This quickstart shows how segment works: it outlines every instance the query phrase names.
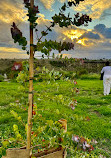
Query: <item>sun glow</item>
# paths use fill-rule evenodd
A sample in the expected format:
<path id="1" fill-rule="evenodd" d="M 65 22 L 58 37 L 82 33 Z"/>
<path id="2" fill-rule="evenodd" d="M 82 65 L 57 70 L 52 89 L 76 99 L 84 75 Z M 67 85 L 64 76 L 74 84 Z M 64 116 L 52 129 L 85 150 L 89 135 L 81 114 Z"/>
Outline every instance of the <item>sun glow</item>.
<path id="1" fill-rule="evenodd" d="M 75 42 L 84 46 L 86 46 L 85 41 L 84 43 L 85 39 L 79 39 L 79 37 L 81 37 L 83 35 L 84 31 L 80 30 L 82 31 L 78 30 L 72 30 L 64 32 L 64 35 L 71 39 L 72 41 L 76 41 Z"/>
<path id="2" fill-rule="evenodd" d="M 65 35 L 71 39 L 71 40 L 76 39 L 77 39 L 83 34 L 78 30 L 69 30 L 71 31 L 64 32 L 64 36 Z"/>
<path id="3" fill-rule="evenodd" d="M 80 40 L 78 40 L 77 43 L 82 44 L 80 45 L 86 46 L 85 42 L 84 41 L 86 40 L 82 39 Z"/>

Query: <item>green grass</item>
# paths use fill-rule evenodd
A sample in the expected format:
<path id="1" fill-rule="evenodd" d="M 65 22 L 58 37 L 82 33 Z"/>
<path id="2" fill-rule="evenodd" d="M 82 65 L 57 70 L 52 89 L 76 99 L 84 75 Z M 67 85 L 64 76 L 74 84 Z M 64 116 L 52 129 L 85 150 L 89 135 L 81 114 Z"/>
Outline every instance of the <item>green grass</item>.
<path id="1" fill-rule="evenodd" d="M 73 94 L 72 91 L 74 85 L 72 81 L 64 81 L 38 82 L 34 82 L 34 92 L 35 90 L 34 99 L 34 103 L 36 103 L 38 108 L 38 112 L 47 120 L 51 119 L 55 121 L 63 118 L 67 119 L 68 123 L 68 131 L 74 134 L 92 139 L 94 139 L 98 142 L 95 146 L 94 152 L 98 154 L 100 153 L 108 158 L 111 158 L 111 123 L 111 93 L 108 97 L 103 95 L 103 84 L 101 80 L 95 79 L 77 79 L 77 86 L 81 92 L 78 94 Z M 27 120 L 28 98 L 28 93 L 22 93 L 18 90 L 19 84 L 12 82 L 0 82 L 0 129 L 1 133 L 6 139 L 11 134 L 13 135 L 12 127 L 14 123 L 18 124 L 17 122 L 10 113 L 12 109 L 18 113 L 23 119 L 26 124 Z M 69 107 L 69 104 L 72 99 L 76 99 L 78 103 L 74 111 Z M 16 100 L 20 100 L 20 104 L 9 104 L 15 102 Z M 87 115 L 91 120 L 86 120 Z M 56 109 L 58 109 L 60 113 L 56 113 Z M 20 126 L 20 130 L 23 131 L 21 124 Z"/>

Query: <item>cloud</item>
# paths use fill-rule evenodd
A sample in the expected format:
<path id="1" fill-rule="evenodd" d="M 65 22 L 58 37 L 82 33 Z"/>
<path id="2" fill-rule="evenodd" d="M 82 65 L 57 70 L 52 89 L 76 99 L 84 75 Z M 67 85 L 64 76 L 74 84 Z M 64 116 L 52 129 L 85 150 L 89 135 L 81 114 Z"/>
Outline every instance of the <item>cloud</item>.
<path id="1" fill-rule="evenodd" d="M 0 47 L 0 58 L 11 58 L 9 59 L 16 58 L 28 58 L 28 56 L 25 51 L 20 50 L 22 49 L 16 48 L 2 47 Z"/>
<path id="2" fill-rule="evenodd" d="M 96 31 L 102 34 L 105 38 L 110 39 L 111 39 L 111 27 L 109 28 L 108 28 L 103 24 L 99 24 L 94 27 L 95 31 Z"/>
<path id="3" fill-rule="evenodd" d="M 100 39 L 100 36 L 96 33 L 94 33 L 90 31 L 89 32 L 85 32 L 81 37 L 80 35 L 79 39 L 87 38 L 90 39 Z"/>
<path id="4" fill-rule="evenodd" d="M 85 1 L 80 3 L 76 8 L 74 6 L 74 10 L 82 12 L 80 11 L 84 11 L 88 13 L 92 19 L 99 19 L 104 11 L 111 8 L 111 3 L 106 0 L 85 0 Z"/>
<path id="5" fill-rule="evenodd" d="M 66 1 L 66 0 L 60 0 L 61 3 L 67 2 Z M 58 0 L 58 1 L 59 1 L 59 0 Z"/>
<path id="6" fill-rule="evenodd" d="M 16 53 L 21 52 L 22 52 L 22 50 L 17 48 L 12 48 L 4 47 L 0 47 L 0 52 L 10 52 L 8 53 L 13 52 L 18 52 Z"/>
<path id="7" fill-rule="evenodd" d="M 57 1 L 55 0 L 40 0 L 43 4 L 46 9 L 52 10 L 52 5 Z M 66 1 L 66 0 L 57 0 L 61 3 L 67 2 Z"/>
<path id="8" fill-rule="evenodd" d="M 27 17 L 26 16 L 26 10 L 24 10 L 23 6 L 23 1 L 21 0 L 20 1 L 16 0 L 4 0 L 6 1 L 1 1 L 0 4 L 0 47 L 1 45 L 3 50 L 3 47 L 17 47 L 17 48 L 19 47 L 17 43 L 15 44 L 11 36 L 10 27 L 11 29 L 12 22 L 15 22 L 19 28 L 23 33 L 24 36 L 28 37 L 29 40 L 29 25 L 27 25 L 28 23 L 26 21 Z"/>
<path id="9" fill-rule="evenodd" d="M 84 29 L 80 29 L 75 26 L 74 26 L 67 28 L 65 27 L 61 28 L 58 26 L 57 25 L 54 29 L 54 30 L 58 35 L 58 39 L 61 38 L 59 39 L 63 41 L 64 40 L 70 41 L 70 42 L 74 40 L 74 39 L 78 39 L 85 31 Z"/>
<path id="10" fill-rule="evenodd" d="M 0 2 L 0 20 L 5 23 L 9 23 L 8 24 L 13 22 L 14 21 L 19 23 L 20 22 L 26 21 L 27 19 L 25 10 L 23 10 L 23 4 L 16 0 L 12 1 L 14 0 L 6 0 L 5 2 L 3 1 Z"/>
<path id="11" fill-rule="evenodd" d="M 101 46 L 109 48 L 111 51 L 111 41 L 107 41 L 101 44 L 103 45 Z"/>
<path id="12" fill-rule="evenodd" d="M 40 0 L 43 4 L 46 9 L 51 9 L 52 5 L 54 4 L 55 0 Z"/>
<path id="13" fill-rule="evenodd" d="M 37 20 L 37 22 L 38 24 L 43 26 L 46 25 L 51 25 L 50 21 L 51 23 L 51 20 L 47 19 L 46 19 L 44 14 L 39 13 L 38 16 L 39 16 Z"/>
<path id="14" fill-rule="evenodd" d="M 100 19 L 100 20 L 104 20 L 107 16 L 108 19 L 110 15 L 111 17 L 111 10 L 107 9 L 109 10 L 104 10 L 104 11 L 101 16 Z"/>

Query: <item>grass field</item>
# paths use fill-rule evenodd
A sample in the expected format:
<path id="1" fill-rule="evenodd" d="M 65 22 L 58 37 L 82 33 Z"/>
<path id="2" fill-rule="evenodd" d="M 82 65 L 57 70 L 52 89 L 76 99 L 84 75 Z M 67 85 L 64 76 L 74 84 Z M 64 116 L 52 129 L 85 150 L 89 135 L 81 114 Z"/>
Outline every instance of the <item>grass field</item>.
<path id="1" fill-rule="evenodd" d="M 94 146 L 94 151 L 91 151 L 98 155 L 98 158 L 100 154 L 107 158 L 111 158 L 111 93 L 108 97 L 103 95 L 103 85 L 101 80 L 95 79 L 77 79 L 77 88 L 79 88 L 79 94 L 73 93 L 74 84 L 73 81 L 68 80 L 68 81 L 59 80 L 54 82 L 55 81 L 47 82 L 34 82 L 34 104 L 37 104 L 38 112 L 47 120 L 51 119 L 55 121 L 62 118 L 67 119 L 68 125 L 68 131 L 76 135 L 82 136 L 88 138 L 92 140 L 96 140 L 98 142 Z M 16 111 L 23 119 L 26 124 L 27 120 L 28 98 L 28 93 L 22 93 L 17 82 L 0 82 L 0 132 L 1 138 L 8 139 L 6 138 L 13 134 L 12 127 L 14 123 L 19 124 L 15 118 L 10 114 L 10 110 Z M 74 110 L 70 109 L 69 103 L 74 99 L 76 99 L 78 103 Z M 19 125 L 20 131 L 24 133 L 23 129 L 21 125 Z M 16 103 L 18 99 L 20 102 Z"/>

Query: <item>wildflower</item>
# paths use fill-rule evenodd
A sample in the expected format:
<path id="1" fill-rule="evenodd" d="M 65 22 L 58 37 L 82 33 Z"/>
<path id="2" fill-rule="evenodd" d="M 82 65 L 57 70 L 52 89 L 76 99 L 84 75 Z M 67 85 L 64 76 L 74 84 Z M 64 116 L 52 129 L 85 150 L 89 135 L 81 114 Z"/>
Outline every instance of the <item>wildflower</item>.
<path id="1" fill-rule="evenodd" d="M 45 142 L 45 139 L 42 139 L 42 142 Z"/>
<path id="2" fill-rule="evenodd" d="M 76 142 L 79 142 L 79 138 L 80 140 L 79 136 L 75 135 L 77 136 L 72 135 L 72 140 Z"/>
<path id="3" fill-rule="evenodd" d="M 76 89 L 76 93 L 79 93 L 79 89 L 77 87 Z"/>
<path id="4" fill-rule="evenodd" d="M 34 132 L 34 131 L 32 131 L 31 133 L 33 136 Z"/>
<path id="5" fill-rule="evenodd" d="M 90 147 L 88 150 L 90 153 L 93 149 L 94 151 L 94 148 L 91 144 Z"/>
<path id="6" fill-rule="evenodd" d="M 76 105 L 77 107 L 77 100 L 75 100 L 73 99 L 72 103 L 71 101 L 69 105 L 73 111 L 75 108 Z"/>
<path id="7" fill-rule="evenodd" d="M 86 139 L 83 137 L 80 138 L 80 143 L 82 143 L 86 142 Z"/>
<path id="8" fill-rule="evenodd" d="M 13 71 L 17 71 L 17 70 L 21 71 L 22 69 L 22 63 L 18 62 L 15 62 L 12 68 Z"/>
<path id="9" fill-rule="evenodd" d="M 78 84 L 77 83 L 77 81 L 74 81 L 74 85 Z"/>
<path id="10" fill-rule="evenodd" d="M 75 108 L 75 106 L 71 106 L 71 109 L 74 110 Z"/>
<path id="11" fill-rule="evenodd" d="M 34 107 L 34 104 L 32 104 L 32 107 Z"/>
<path id="12" fill-rule="evenodd" d="M 88 116 L 84 119 L 86 119 L 86 121 L 90 121 L 90 118 Z"/>
<path id="13" fill-rule="evenodd" d="M 92 139 L 92 142 L 96 144 L 98 143 L 96 140 Z"/>
<path id="14" fill-rule="evenodd" d="M 17 103 L 19 103 L 19 100 L 14 101 Z"/>
<path id="15" fill-rule="evenodd" d="M 77 100 L 74 100 L 74 103 L 76 107 L 77 105 Z"/>
<path id="16" fill-rule="evenodd" d="M 35 115 L 37 113 L 34 111 L 32 111 L 32 115 Z"/>

